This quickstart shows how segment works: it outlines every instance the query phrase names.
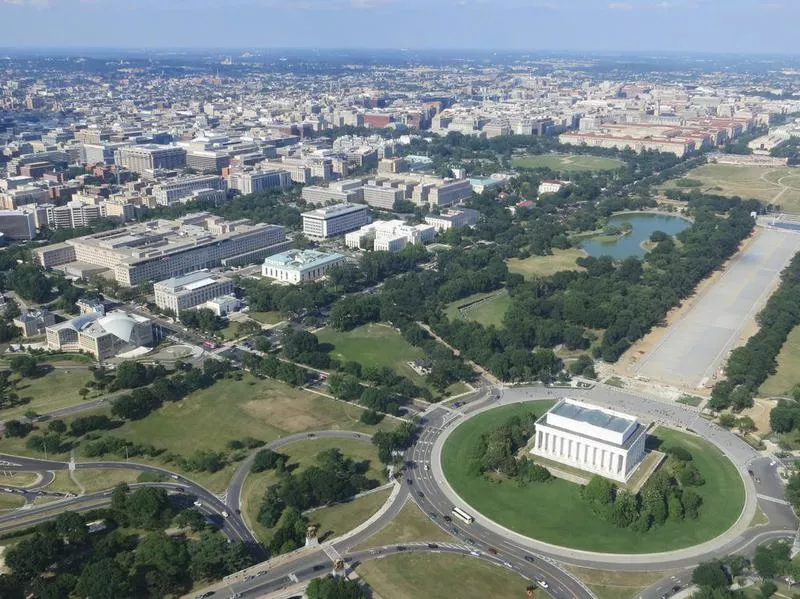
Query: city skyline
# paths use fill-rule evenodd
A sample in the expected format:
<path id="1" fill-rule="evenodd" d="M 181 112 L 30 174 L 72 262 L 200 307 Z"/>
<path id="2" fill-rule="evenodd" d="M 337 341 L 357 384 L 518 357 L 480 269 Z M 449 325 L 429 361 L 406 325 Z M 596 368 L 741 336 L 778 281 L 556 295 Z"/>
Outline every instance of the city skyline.
<path id="1" fill-rule="evenodd" d="M 69 47 L 140 48 L 278 48 L 359 49 L 381 48 L 604 52 L 694 52 L 798 54 L 792 28 L 800 17 L 800 5 L 762 0 L 634 0 L 610 2 L 603 0 L 277 0 L 172 0 L 168 3 L 145 0 L 1 0 L 0 18 L 6 26 L 1 46 L 15 48 Z"/>

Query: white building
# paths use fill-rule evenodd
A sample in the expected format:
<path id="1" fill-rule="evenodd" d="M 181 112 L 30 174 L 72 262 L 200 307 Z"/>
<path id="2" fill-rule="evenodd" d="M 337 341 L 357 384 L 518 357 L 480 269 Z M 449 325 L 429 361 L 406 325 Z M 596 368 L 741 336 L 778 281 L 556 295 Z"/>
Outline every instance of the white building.
<path id="1" fill-rule="evenodd" d="M 345 203 L 332 206 L 322 207 L 302 214 L 303 220 L 303 233 L 309 237 L 324 238 L 337 236 L 359 228 L 369 222 L 366 206 Z"/>
<path id="2" fill-rule="evenodd" d="M 437 232 L 444 231 L 449 229 L 475 225 L 480 217 L 480 212 L 476 210 L 465 208 L 444 210 L 439 214 L 429 214 L 425 216 L 425 222 L 433 226 Z"/>
<path id="3" fill-rule="evenodd" d="M 98 313 L 84 314 L 70 320 L 45 327 L 48 349 L 60 351 L 87 351 L 100 361 L 136 348 L 152 344 L 154 339 L 152 321 L 145 317 L 120 311 L 115 311 L 105 315 Z"/>
<path id="4" fill-rule="evenodd" d="M 215 190 L 225 192 L 227 188 L 226 182 L 222 177 L 214 175 L 204 175 L 200 176 L 181 177 L 158 184 L 153 187 L 153 196 L 156 200 L 158 204 L 168 206 L 178 202 L 186 202 L 195 192 L 203 190 Z"/>
<path id="5" fill-rule="evenodd" d="M 392 220 L 388 221 L 378 221 L 362 227 L 358 230 L 346 234 L 345 239 L 346 245 L 351 248 L 364 248 L 367 242 L 371 242 L 375 251 L 399 251 L 408 244 L 425 243 L 432 241 L 435 237 L 436 231 L 432 225 L 407 225 L 403 220 Z"/>
<path id="6" fill-rule="evenodd" d="M 291 175 L 288 170 L 282 169 L 271 169 L 262 171 L 236 171 L 231 173 L 229 179 L 229 185 L 231 189 L 237 190 L 244 195 L 261 192 L 268 189 L 289 187 L 292 183 Z"/>
<path id="7" fill-rule="evenodd" d="M 234 295 L 223 295 L 225 296 L 216 297 L 206 302 L 202 307 L 209 309 L 218 316 L 225 316 L 240 309 L 241 303 Z"/>
<path id="8" fill-rule="evenodd" d="M 344 256 L 336 253 L 327 253 L 314 250 L 290 250 L 285 252 L 265 258 L 262 268 L 263 276 L 272 278 L 282 282 L 296 284 L 307 281 L 313 281 L 323 277 L 330 268 L 344 262 Z"/>
<path id="9" fill-rule="evenodd" d="M 177 315 L 183 310 L 190 309 L 222 296 L 231 294 L 235 288 L 232 280 L 218 274 L 212 273 L 207 270 L 200 270 L 181 277 L 174 277 L 154 284 L 155 303 L 159 308 L 171 310 Z"/>
<path id="10" fill-rule="evenodd" d="M 570 183 L 568 182 L 557 180 L 542 180 L 538 188 L 538 194 L 551 193 L 557 193 L 564 187 Z"/>
<path id="11" fill-rule="evenodd" d="M 565 397 L 536 421 L 535 447 L 531 450 L 532 454 L 620 482 L 626 482 L 645 456 L 646 427 L 629 415 L 570 399 Z"/>

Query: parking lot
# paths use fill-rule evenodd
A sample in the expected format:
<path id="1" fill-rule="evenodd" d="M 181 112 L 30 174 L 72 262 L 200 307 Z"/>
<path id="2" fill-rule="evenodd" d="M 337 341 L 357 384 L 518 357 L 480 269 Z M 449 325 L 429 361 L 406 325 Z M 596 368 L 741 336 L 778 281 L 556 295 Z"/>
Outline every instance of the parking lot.
<path id="1" fill-rule="evenodd" d="M 724 363 L 730 351 L 740 343 L 743 330 L 748 326 L 774 290 L 781 271 L 796 252 L 800 251 L 800 234 L 776 229 L 759 229 L 758 237 L 735 259 L 726 272 L 697 299 L 693 307 L 674 323 L 658 344 L 633 367 L 637 375 L 683 387 L 696 387 L 713 383 L 715 375 Z"/>

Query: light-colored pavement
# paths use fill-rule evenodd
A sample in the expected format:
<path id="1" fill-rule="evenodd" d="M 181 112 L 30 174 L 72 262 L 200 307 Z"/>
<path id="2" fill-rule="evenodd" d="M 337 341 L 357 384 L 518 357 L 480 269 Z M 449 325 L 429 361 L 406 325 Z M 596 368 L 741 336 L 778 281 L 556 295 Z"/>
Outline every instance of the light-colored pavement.
<path id="1" fill-rule="evenodd" d="M 632 368 L 638 375 L 688 388 L 694 388 L 712 380 L 728 354 L 740 340 L 743 330 L 762 307 L 774 289 L 781 271 L 800 249 L 800 234 L 773 229 L 758 228 L 755 240 L 734 258 L 724 273 L 669 330 L 662 340 Z"/>

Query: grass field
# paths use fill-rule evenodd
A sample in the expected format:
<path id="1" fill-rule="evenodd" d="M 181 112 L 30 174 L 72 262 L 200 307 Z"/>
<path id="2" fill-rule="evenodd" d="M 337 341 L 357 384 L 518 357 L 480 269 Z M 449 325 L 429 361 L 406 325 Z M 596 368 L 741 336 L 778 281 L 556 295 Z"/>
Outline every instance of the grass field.
<path id="1" fill-rule="evenodd" d="M 322 539 L 331 539 L 342 535 L 355 528 L 375 514 L 386 501 L 391 493 L 391 489 L 383 489 L 369 494 L 346 503 L 316 510 L 307 514 L 309 520 L 319 525 L 318 536 Z"/>
<path id="2" fill-rule="evenodd" d="M 75 471 L 74 476 L 81 484 L 87 493 L 110 489 L 123 482 L 129 484 L 136 483 L 141 472 L 135 470 L 113 469 L 79 469 Z"/>
<path id="3" fill-rule="evenodd" d="M 275 311 L 267 312 L 255 312 L 251 311 L 246 314 L 252 319 L 263 324 L 269 325 L 273 325 L 277 324 L 285 319 L 280 313 Z"/>
<path id="4" fill-rule="evenodd" d="M 40 480 L 41 477 L 35 472 L 21 472 L 8 471 L 0 473 L 0 486 L 11 485 L 9 486 L 24 487 L 28 487 L 33 485 Z"/>
<path id="5" fill-rule="evenodd" d="M 783 212 L 800 213 L 800 170 L 786 167 L 752 166 L 741 166 L 721 164 L 706 164 L 690 171 L 683 178 L 700 181 L 703 186 L 695 188 L 703 192 L 727 196 L 739 196 L 745 199 L 753 198 L 768 203 L 780 205 Z M 673 180 L 663 185 L 663 189 L 680 188 Z"/>
<path id="6" fill-rule="evenodd" d="M 768 377 L 761 386 L 759 390 L 759 395 L 765 397 L 789 396 L 793 387 L 800 383 L 800 325 L 790 332 L 777 357 L 778 367 L 776 373 Z"/>
<path id="7" fill-rule="evenodd" d="M 224 379 L 207 389 L 193 393 L 181 401 L 167 404 L 142 420 L 127 422 L 118 428 L 98 434 L 109 434 L 124 438 L 134 443 L 149 444 L 183 456 L 188 456 L 199 450 L 227 451 L 225 446 L 228 441 L 249 436 L 268 442 L 290 433 L 315 430 L 349 430 L 371 433 L 379 429 L 389 430 L 396 424 L 396 420 L 387 417 L 378 427 L 365 425 L 358 420 L 362 409 L 349 404 L 290 387 L 278 381 L 244 376 L 242 380 Z M 215 491 L 223 491 L 236 465 L 230 465 L 215 473 L 184 472 L 187 476 Z M 42 456 L 25 448 L 25 439 L 1 438 L 0 451 L 14 454 Z M 162 465 L 161 461 L 136 458 L 133 460 Z M 108 407 L 81 414 L 81 416 L 91 413 L 108 413 Z M 67 459 L 67 454 L 47 456 L 54 459 Z M 177 464 L 170 464 L 168 468 L 180 470 Z M 81 454 L 79 447 L 76 453 L 79 458 Z"/>
<path id="8" fill-rule="evenodd" d="M 454 539 L 435 524 L 423 513 L 417 505 L 411 501 L 407 501 L 396 518 L 391 521 L 387 526 L 361 544 L 358 548 L 377 547 L 398 543 L 417 541 L 448 541 Z"/>
<path id="9" fill-rule="evenodd" d="M 25 501 L 21 495 L 9 493 L 0 493 L 0 512 L 16 509 L 24 505 Z"/>
<path id="10" fill-rule="evenodd" d="M 557 272 L 568 270 L 584 270 L 575 263 L 578 258 L 586 256 L 585 252 L 579 248 L 571 248 L 564 250 L 554 249 L 552 255 L 546 256 L 531 256 L 525 259 L 512 258 L 507 261 L 507 265 L 510 272 L 523 275 L 526 279 L 549 276 Z"/>
<path id="11" fill-rule="evenodd" d="M 347 439 L 310 439 L 290 444 L 277 451 L 289 456 L 288 465 L 294 469 L 295 474 L 315 464 L 315 457 L 321 452 L 335 447 L 340 449 L 343 455 L 359 461 L 366 460 L 371 463 L 367 476 L 384 483 L 383 468 L 378 459 L 376 447 L 370 443 Z M 272 470 L 261 473 L 251 474 L 247 477 L 242 493 L 242 514 L 261 539 L 268 540 L 273 532 L 257 522 L 257 517 L 263 495 L 268 487 L 278 482 L 278 477 Z M 320 521 L 329 527 L 337 526 L 341 527 L 364 513 L 368 508 L 370 501 L 357 505 L 357 501 L 326 509 L 341 511 L 325 515 L 323 510 L 319 510 L 320 515 L 327 520 Z M 317 511 L 310 513 L 309 518 L 315 521 Z M 335 530 L 337 534 L 347 531 Z M 369 517 L 377 508 L 364 518 Z"/>
<path id="12" fill-rule="evenodd" d="M 467 555 L 406 553 L 368 561 L 358 566 L 357 572 L 382 599 L 412 599 L 442 597 L 457 597 L 461 599 L 517 599 L 525 596 L 525 588 L 532 583 L 515 572 Z M 545 591 L 539 589 L 535 595 L 540 599 L 549 597 Z"/>
<path id="13" fill-rule="evenodd" d="M 522 488 L 511 482 L 495 482 L 469 473 L 470 457 L 481 434 L 503 423 L 512 415 L 531 411 L 540 416 L 553 402 L 532 402 L 495 409 L 470 419 L 456 429 L 447 440 L 443 450 L 443 467 L 453 488 L 470 506 L 493 520 L 518 532 L 542 541 L 584 550 L 617 553 L 637 553 L 666 551 L 694 545 L 713 538 L 728 529 L 738 519 L 744 500 L 744 488 L 737 470 L 717 448 L 700 438 L 670 429 L 657 428 L 654 436 L 661 440 L 663 446 L 680 445 L 692 451 L 694 463 L 705 479 L 705 485 L 694 489 L 704 500 L 697 520 L 670 521 L 643 534 L 616 527 L 595 517 L 581 498 L 579 485 L 559 479 L 543 484 L 532 484 Z"/>
<path id="14" fill-rule="evenodd" d="M 445 312 L 449 319 L 454 320 L 462 318 L 461 307 L 486 298 L 490 298 L 464 310 L 463 317 L 477 322 L 485 326 L 494 326 L 498 328 L 502 328 L 504 316 L 511 303 L 511 298 L 505 290 L 476 294 L 451 303 L 446 307 Z"/>
<path id="15" fill-rule="evenodd" d="M 26 378 L 18 379 L 15 374 L 12 378 L 17 380 L 16 394 L 26 402 L 0 411 L 0 421 L 22 415 L 26 410 L 33 410 L 39 413 L 43 413 L 81 403 L 82 399 L 78 393 L 79 389 L 92 378 L 92 374 L 86 370 L 53 370 L 38 378 Z"/>
<path id="16" fill-rule="evenodd" d="M 641 591 L 672 573 L 672 571 L 649 571 L 637 572 L 601 570 L 567 565 L 567 569 L 577 576 L 594 592 L 598 599 L 631 599 L 639 595 Z"/>
<path id="17" fill-rule="evenodd" d="M 574 155 L 545 154 L 541 155 L 530 155 L 512 159 L 512 166 L 523 168 L 548 168 L 558 171 L 594 171 L 613 170 L 624 166 L 624 162 L 611 158 L 588 155 Z"/>

